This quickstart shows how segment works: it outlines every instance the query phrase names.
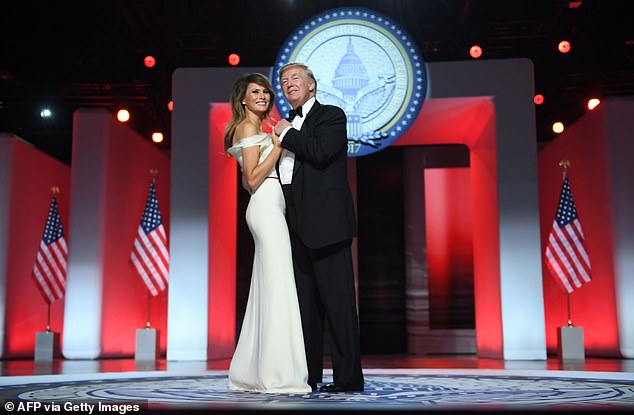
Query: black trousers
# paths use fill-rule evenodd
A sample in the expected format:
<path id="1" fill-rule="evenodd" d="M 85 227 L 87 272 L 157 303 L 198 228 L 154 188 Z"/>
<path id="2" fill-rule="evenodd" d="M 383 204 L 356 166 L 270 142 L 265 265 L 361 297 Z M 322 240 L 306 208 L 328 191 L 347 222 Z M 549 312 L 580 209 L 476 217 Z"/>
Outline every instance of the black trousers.
<path id="1" fill-rule="evenodd" d="M 324 325 L 326 320 L 330 329 L 333 378 L 335 384 L 361 386 L 364 382 L 361 366 L 359 331 L 350 240 L 317 249 L 307 248 L 294 232 L 296 223 L 289 223 L 296 285 L 298 295 L 309 376 L 308 383 L 312 385 L 322 382 Z M 287 186 L 283 186 L 287 199 L 287 215 L 291 221 L 297 218 Z"/>

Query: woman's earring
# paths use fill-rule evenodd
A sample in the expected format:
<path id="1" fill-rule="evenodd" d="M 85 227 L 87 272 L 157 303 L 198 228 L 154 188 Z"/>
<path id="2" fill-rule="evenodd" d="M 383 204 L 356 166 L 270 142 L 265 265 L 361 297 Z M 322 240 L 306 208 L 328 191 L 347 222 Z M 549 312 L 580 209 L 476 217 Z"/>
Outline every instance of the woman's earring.
<path id="1" fill-rule="evenodd" d="M 246 105 L 246 103 L 244 102 L 242 102 L 242 105 Z"/>

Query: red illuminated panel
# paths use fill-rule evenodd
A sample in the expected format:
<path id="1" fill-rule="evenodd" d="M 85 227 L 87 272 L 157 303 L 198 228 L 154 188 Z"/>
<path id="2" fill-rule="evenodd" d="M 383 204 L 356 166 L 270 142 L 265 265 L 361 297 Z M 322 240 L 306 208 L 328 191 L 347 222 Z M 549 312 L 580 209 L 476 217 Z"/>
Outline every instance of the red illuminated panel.
<path id="1" fill-rule="evenodd" d="M 47 323 L 47 306 L 31 275 L 37 250 L 41 240 L 51 199 L 51 187 L 56 184 L 60 189 L 57 199 L 64 231 L 67 238 L 69 232 L 70 168 L 64 164 L 48 156 L 22 141 L 11 138 L 11 185 L 8 239 L 7 245 L 9 250 L 7 254 L 4 344 L 2 358 L 32 358 L 34 353 L 35 333 L 45 331 Z M 64 298 L 51 304 L 51 330 L 59 333 L 63 331 Z"/>
<path id="2" fill-rule="evenodd" d="M 545 248 L 551 225 L 555 215 L 562 182 L 562 171 L 558 164 L 563 158 L 571 161 L 567 172 L 578 215 L 584 232 L 586 246 L 592 267 L 592 280 L 570 295 L 572 325 L 584 327 L 584 343 L 586 355 L 613 357 L 620 356 L 618 337 L 613 255 L 612 212 L 608 163 L 606 111 L 602 105 L 587 113 L 539 151 L 539 184 L 542 254 Z M 549 353 L 557 353 L 557 328 L 567 324 L 567 296 L 551 275 L 542 256 L 544 297 L 547 349 Z"/>
<path id="3" fill-rule="evenodd" d="M 208 294 L 209 298 L 208 321 L 208 358 L 231 357 L 235 345 L 236 257 L 237 171 L 238 171 L 236 160 L 227 156 L 224 152 L 223 138 L 225 128 L 231 116 L 231 110 L 229 104 L 212 104 L 209 115 L 209 250 Z"/>
<path id="4" fill-rule="evenodd" d="M 471 207 L 473 238 L 473 253 L 476 337 L 478 356 L 498 358 L 503 356 L 501 301 L 500 291 L 499 218 L 497 198 L 497 154 L 495 124 L 495 107 L 490 97 L 471 97 L 469 98 L 426 99 L 420 114 L 410 128 L 394 145 L 466 144 L 470 150 L 470 169 Z"/>
<path id="5" fill-rule="evenodd" d="M 144 284 L 132 268 L 129 261 L 131 251 L 145 205 L 151 177 L 150 170 L 157 169 L 156 190 L 162 219 L 169 239 L 170 203 L 170 170 L 169 157 L 132 129 L 115 121 L 112 116 L 108 130 L 108 161 L 106 167 L 107 174 L 104 216 L 103 267 L 102 330 L 102 357 L 134 356 L 135 350 L 136 330 L 146 327 L 148 304 L 148 292 Z M 167 319 L 167 291 L 151 300 L 150 319 L 152 327 L 159 330 L 159 346 L 162 353 L 166 351 Z M 127 151 L 119 151 L 123 147 Z"/>
<path id="6" fill-rule="evenodd" d="M 428 283 L 430 303 L 430 329 L 463 329 L 474 328 L 473 291 L 473 249 L 471 215 L 470 173 L 468 168 L 435 168 L 425 170 L 425 195 L 426 233 L 428 264 Z"/>

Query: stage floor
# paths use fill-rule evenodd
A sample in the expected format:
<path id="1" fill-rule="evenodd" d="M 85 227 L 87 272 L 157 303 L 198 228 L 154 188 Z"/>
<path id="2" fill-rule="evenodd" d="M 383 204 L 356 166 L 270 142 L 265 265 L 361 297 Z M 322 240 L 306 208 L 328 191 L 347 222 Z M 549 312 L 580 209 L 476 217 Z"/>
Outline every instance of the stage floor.
<path id="1" fill-rule="evenodd" d="M 465 356 L 442 356 L 422 357 L 400 356 L 364 356 L 363 362 L 366 387 L 364 392 L 332 394 L 317 393 L 303 394 L 268 394 L 229 391 L 227 385 L 228 359 L 203 362 L 177 362 L 161 360 L 154 362 L 136 362 L 132 359 L 72 360 L 58 360 L 50 363 L 16 360 L 0 361 L 0 399 L 6 402 L 82 402 L 92 406 L 101 403 L 139 403 L 151 412 L 214 411 L 240 412 L 263 411 L 309 411 L 384 412 L 420 410 L 512 410 L 517 411 L 572 410 L 634 410 L 634 360 L 591 358 L 579 361 L 564 361 L 554 358 L 543 361 L 506 361 Z M 324 382 L 332 380 L 332 371 L 327 363 Z"/>
<path id="2" fill-rule="evenodd" d="M 634 372 L 634 359 L 592 358 L 564 361 L 552 356 L 545 361 L 506 361 L 498 359 L 479 358 L 473 355 L 445 355 L 418 357 L 414 356 L 382 356 L 364 356 L 362 360 L 364 369 L 506 369 L 562 371 L 619 372 Z M 167 361 L 163 358 L 156 361 L 146 362 L 138 362 L 133 359 L 66 360 L 60 359 L 49 362 L 35 362 L 31 360 L 0 360 L 0 376 L 22 376 L 63 374 L 159 371 L 166 371 L 187 369 L 208 370 L 228 370 L 230 359 L 202 361 Z M 331 368 L 330 361 L 326 357 L 325 368 Z"/>

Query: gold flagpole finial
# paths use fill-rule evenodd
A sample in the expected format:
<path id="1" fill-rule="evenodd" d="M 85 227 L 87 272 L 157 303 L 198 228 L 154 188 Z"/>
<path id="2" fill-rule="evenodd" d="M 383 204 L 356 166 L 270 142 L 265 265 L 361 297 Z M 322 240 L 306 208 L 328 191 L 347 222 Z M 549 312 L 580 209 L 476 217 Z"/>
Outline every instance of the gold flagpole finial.
<path id="1" fill-rule="evenodd" d="M 151 174 L 152 178 L 155 178 L 158 174 L 158 169 L 156 168 L 151 168 L 150 171 L 150 176 Z"/>
<path id="2" fill-rule="evenodd" d="M 54 186 L 50 188 L 51 191 L 54 196 L 60 193 L 60 188 L 58 186 Z"/>
<path id="3" fill-rule="evenodd" d="M 571 164 L 569 160 L 562 160 L 558 162 L 559 167 L 564 167 L 564 170 L 571 166 L 569 165 Z"/>
<path id="4" fill-rule="evenodd" d="M 570 167 L 570 161 L 564 159 L 559 161 L 558 165 L 563 168 L 563 174 L 562 172 L 563 179 L 565 179 L 567 172 L 567 168 Z"/>

